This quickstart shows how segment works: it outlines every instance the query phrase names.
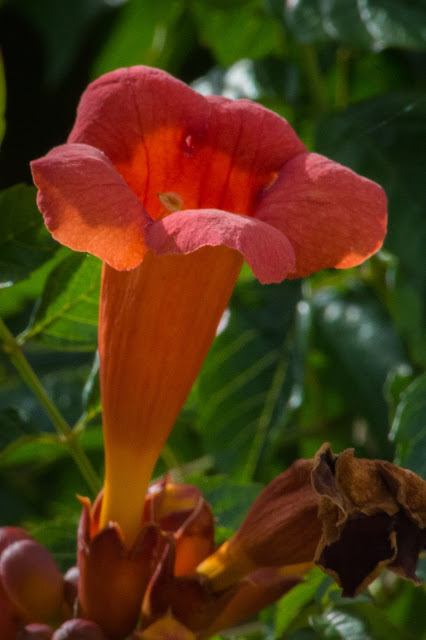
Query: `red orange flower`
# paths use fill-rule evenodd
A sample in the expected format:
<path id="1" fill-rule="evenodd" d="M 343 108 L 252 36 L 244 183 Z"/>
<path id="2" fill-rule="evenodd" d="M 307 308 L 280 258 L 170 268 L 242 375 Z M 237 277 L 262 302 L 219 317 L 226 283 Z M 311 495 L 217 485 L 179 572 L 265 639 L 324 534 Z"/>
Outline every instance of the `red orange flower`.
<path id="1" fill-rule="evenodd" d="M 183 405 L 208 350 L 244 259 L 261 282 L 279 282 L 285 277 L 298 277 L 324 267 L 349 267 L 357 264 L 380 248 L 386 227 L 386 199 L 381 187 L 320 155 L 309 153 L 287 122 L 271 111 L 246 100 L 234 101 L 214 96 L 203 97 L 165 72 L 143 66 L 111 72 L 92 83 L 82 96 L 75 124 L 67 142 L 31 164 L 34 180 L 39 189 L 38 203 L 53 237 L 74 249 L 89 252 L 104 260 L 99 325 L 99 348 L 106 458 L 105 490 L 100 525 L 118 521 L 129 549 L 138 536 L 145 493 L 158 455 Z"/>

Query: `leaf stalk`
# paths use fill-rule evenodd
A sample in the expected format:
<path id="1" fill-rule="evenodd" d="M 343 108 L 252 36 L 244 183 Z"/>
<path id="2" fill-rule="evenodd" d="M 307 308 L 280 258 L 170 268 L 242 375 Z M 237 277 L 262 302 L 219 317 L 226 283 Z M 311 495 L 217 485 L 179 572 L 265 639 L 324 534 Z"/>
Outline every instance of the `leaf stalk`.
<path id="1" fill-rule="evenodd" d="M 61 440 L 68 448 L 71 455 L 78 467 L 82 475 L 85 479 L 93 495 L 96 495 L 100 489 L 101 483 L 78 439 L 77 435 L 65 420 L 47 393 L 33 369 L 24 355 L 22 349 L 1 318 L 0 319 L 0 341 L 1 347 L 17 370 L 21 377 L 36 396 L 48 415 L 58 434 Z"/>

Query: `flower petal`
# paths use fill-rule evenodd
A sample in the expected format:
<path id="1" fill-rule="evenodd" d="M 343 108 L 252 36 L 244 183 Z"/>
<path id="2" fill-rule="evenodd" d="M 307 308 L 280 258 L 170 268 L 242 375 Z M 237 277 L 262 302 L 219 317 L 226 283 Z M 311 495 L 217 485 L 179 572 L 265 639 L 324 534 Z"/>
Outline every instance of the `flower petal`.
<path id="1" fill-rule="evenodd" d="M 342 528 L 339 540 L 326 546 L 320 546 L 320 551 L 317 555 L 316 562 L 325 572 L 331 575 L 342 588 L 342 597 L 353 597 L 361 593 L 380 573 L 382 569 L 395 560 L 397 553 L 392 517 L 385 513 L 379 513 L 369 516 L 360 515 L 354 518 L 349 517 Z"/>
<path id="2" fill-rule="evenodd" d="M 357 265 L 374 253 L 381 247 L 386 231 L 386 197 L 384 191 L 375 183 L 358 175 L 349 169 L 318 154 L 306 153 L 293 158 L 283 168 L 274 184 L 264 193 L 255 216 L 281 230 L 291 242 L 296 255 L 296 268 L 290 277 L 302 277 L 320 269 L 333 267 L 346 268 Z"/>
<path id="3" fill-rule="evenodd" d="M 84 93 L 79 106 L 76 122 L 68 141 L 86 143 L 103 150 L 130 187 L 141 200 L 152 218 L 158 219 L 162 209 L 158 194 L 174 191 L 183 201 L 183 209 L 218 208 L 250 215 L 256 195 L 270 184 L 284 164 L 295 155 L 305 151 L 305 147 L 285 120 L 262 106 L 246 100 L 235 101 L 215 96 L 203 97 L 185 84 L 161 70 L 140 66 L 110 72 L 91 84 Z"/>
<path id="4" fill-rule="evenodd" d="M 12 604 L 0 580 L 0 627 L 2 631 L 2 638 L 5 640 L 16 640 L 16 637 L 19 627 L 25 622 L 21 620 L 16 607 Z"/>
<path id="5" fill-rule="evenodd" d="M 289 271 L 295 270 L 294 254 L 291 244 L 283 234 L 272 226 L 252 218 L 214 209 L 202 209 L 198 210 L 188 210 L 176 212 L 161 220 L 148 224 L 145 233 L 146 247 L 153 249 L 156 255 L 191 253 L 204 246 L 216 246 L 223 245 L 240 252 L 253 271 L 254 275 L 263 283 L 281 282 Z"/>
<path id="6" fill-rule="evenodd" d="M 96 148 L 83 144 L 67 144 L 53 149 L 44 157 L 31 163 L 34 182 L 39 187 L 38 205 L 44 216 L 46 225 L 55 239 L 75 250 L 89 252 L 108 262 L 113 267 L 120 270 L 133 268 L 140 263 L 145 252 L 143 237 L 143 228 L 149 218 L 141 202 L 129 188 L 122 177 L 114 168 L 107 156 Z"/>
<path id="7" fill-rule="evenodd" d="M 365 589 L 379 574 L 382 568 L 386 567 L 403 577 L 420 583 L 415 574 L 419 554 L 426 545 L 426 483 L 414 473 L 396 466 L 386 461 L 354 458 L 353 449 L 348 449 L 338 455 L 333 454 L 328 444 L 324 444 L 315 456 L 315 465 L 312 475 L 313 486 L 321 497 L 319 515 L 324 529 L 316 553 L 315 561 L 323 570 L 332 575 L 343 589 L 343 596 L 354 597 Z"/>
<path id="8" fill-rule="evenodd" d="M 161 533 L 156 525 L 148 524 L 141 530 L 133 546 L 129 549 L 125 549 L 118 524 L 111 523 L 97 533 L 100 501 L 99 495 L 91 511 L 88 498 L 81 498 L 83 508 L 78 530 L 78 559 L 79 573 L 78 596 L 81 612 L 84 617 L 97 623 L 111 640 L 118 640 L 129 635 L 134 628 L 140 615 L 141 603 L 157 559 L 156 555 Z"/>
<path id="9" fill-rule="evenodd" d="M 209 504 L 205 501 L 202 493 L 197 487 L 188 484 L 174 483 L 168 475 L 167 477 L 151 485 L 148 492 L 145 502 L 144 522 L 154 522 L 159 524 L 161 530 L 172 533 L 175 543 L 175 560 L 173 572 L 176 577 L 193 573 L 200 562 L 213 552 L 214 546 L 214 518 Z"/>

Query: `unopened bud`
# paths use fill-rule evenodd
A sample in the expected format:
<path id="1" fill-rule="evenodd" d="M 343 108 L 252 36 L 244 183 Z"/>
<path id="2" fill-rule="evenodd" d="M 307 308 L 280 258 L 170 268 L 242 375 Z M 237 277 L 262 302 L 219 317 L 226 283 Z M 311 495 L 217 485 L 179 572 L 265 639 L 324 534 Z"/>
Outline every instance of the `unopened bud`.
<path id="1" fill-rule="evenodd" d="M 7 595 L 0 581 L 0 620 L 1 640 L 15 640 L 19 626 L 18 624 L 19 620 L 14 607 Z"/>
<path id="2" fill-rule="evenodd" d="M 87 620 L 79 619 L 73 619 L 66 622 L 58 629 L 54 633 L 52 640 L 108 640 L 99 626 L 95 623 Z"/>
<path id="3" fill-rule="evenodd" d="M 32 540 L 22 540 L 9 545 L 3 552 L 0 559 L 0 576 L 6 593 L 11 601 L 21 613 L 23 617 L 36 622 L 47 622 L 58 615 L 64 598 L 64 581 L 56 562 L 48 551 L 43 546 Z"/>
<path id="4" fill-rule="evenodd" d="M 79 574 L 79 570 L 77 566 L 74 566 L 67 570 L 64 576 L 64 599 L 69 611 L 69 615 L 65 615 L 64 617 L 74 617 L 78 605 L 77 600 L 78 588 Z"/>
<path id="5" fill-rule="evenodd" d="M 0 554 L 9 546 L 15 542 L 22 540 L 33 540 L 33 538 L 23 529 L 19 527 L 11 527 L 0 527 Z"/>
<path id="6" fill-rule="evenodd" d="M 317 515 L 319 502 L 319 498 L 311 483 L 311 474 L 314 461 L 301 459 L 292 464 L 287 470 L 278 476 L 261 491 L 237 532 L 214 553 L 201 563 L 197 568 L 197 572 L 209 579 L 214 591 L 220 591 L 238 582 L 242 578 L 263 567 L 273 567 L 277 568 L 287 566 L 289 575 L 301 575 L 313 566 L 315 551 L 321 536 L 321 523 Z"/>
<path id="7" fill-rule="evenodd" d="M 16 640 L 51 640 L 53 630 L 50 626 L 43 624 L 37 623 L 33 623 L 28 625 L 24 628 L 20 630 L 16 637 Z"/>

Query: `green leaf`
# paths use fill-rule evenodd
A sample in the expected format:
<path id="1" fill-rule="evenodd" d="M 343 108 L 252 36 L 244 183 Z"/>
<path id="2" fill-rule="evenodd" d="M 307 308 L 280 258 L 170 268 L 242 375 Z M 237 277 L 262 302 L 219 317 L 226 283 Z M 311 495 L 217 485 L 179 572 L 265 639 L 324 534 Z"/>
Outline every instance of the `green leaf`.
<path id="1" fill-rule="evenodd" d="M 401 395 L 401 400 L 397 408 L 395 417 L 393 422 L 390 437 L 398 444 L 397 457 L 397 463 L 412 470 L 426 480 L 426 373 L 425 373 L 412 382 Z"/>
<path id="2" fill-rule="evenodd" d="M 32 437 L 37 435 L 38 431 L 33 423 L 25 416 L 23 412 L 13 407 L 8 408 L 0 411 L 0 451 L 19 438 L 28 439 L 28 436 Z"/>
<path id="3" fill-rule="evenodd" d="M 193 5 L 194 13 L 202 43 L 210 48 L 218 64 L 224 66 L 228 66 L 240 59 L 247 57 L 247 51 L 252 60 L 279 53 L 281 49 L 281 36 L 279 24 L 272 18 L 266 15 L 261 3 L 257 0 L 249 0 L 240 6 L 230 5 L 223 9 L 210 7 L 202 0 L 197 0 Z"/>
<path id="4" fill-rule="evenodd" d="M 44 45 L 45 57 L 46 76 L 48 83 L 55 84 L 60 82 L 69 70 L 79 55 L 95 19 L 105 11 L 105 3 L 101 0 L 73 0 L 73 2 L 52 2 L 48 0 L 38 0 L 34 2 L 30 0 L 14 0 L 14 8 L 16 12 L 21 14 L 36 30 Z"/>
<path id="5" fill-rule="evenodd" d="M 329 116 L 322 120 L 317 130 L 316 150 L 350 167 L 359 173 L 374 180 L 384 187 L 389 201 L 389 220 L 385 248 L 398 257 L 397 267 L 390 266 L 388 280 L 390 308 L 398 328 L 407 341 L 414 361 L 426 365 L 426 309 L 422 302 L 426 297 L 426 262 L 423 257 L 426 244 L 426 219 L 424 212 L 426 205 L 426 195 L 424 187 L 424 163 L 423 150 L 426 146 L 426 97 L 418 92 L 402 92 L 397 94 L 385 94 L 356 105 L 340 113 Z"/>
<path id="6" fill-rule="evenodd" d="M 91 371 L 83 390 L 83 396 L 82 394 L 84 408 L 89 412 L 97 408 L 100 404 L 100 396 L 99 373 L 99 354 L 96 352 Z"/>
<path id="7" fill-rule="evenodd" d="M 62 571 L 66 571 L 70 567 L 76 565 L 76 553 L 75 551 L 80 508 L 76 500 L 76 513 L 58 514 L 54 519 L 46 520 L 36 524 L 29 523 L 27 530 L 39 543 L 48 548 L 54 557 Z"/>
<path id="8" fill-rule="evenodd" d="M 319 634 L 319 637 L 325 640 L 378 640 L 369 631 L 367 622 L 348 612 L 343 612 L 335 609 L 331 609 L 321 616 L 313 616 L 311 619 L 312 628 Z"/>
<path id="9" fill-rule="evenodd" d="M 36 188 L 24 185 L 16 185 L 0 193 L 0 288 L 8 287 L 14 283 L 27 277 L 36 269 L 52 257 L 59 246 L 50 235 L 44 225 L 43 219 L 36 205 Z"/>
<path id="10" fill-rule="evenodd" d="M 59 247 L 51 259 L 44 263 L 30 274 L 27 278 L 18 282 L 12 286 L 0 289 L 0 316 L 5 319 L 19 313 L 22 320 L 22 324 L 13 332 L 17 333 L 25 327 L 26 327 L 29 321 L 29 317 L 35 301 L 40 297 L 50 272 L 61 262 L 65 255 L 69 255 L 69 250 L 65 247 Z"/>
<path id="11" fill-rule="evenodd" d="M 6 125 L 5 115 L 6 109 L 6 82 L 4 69 L 3 58 L 0 51 L 0 147 L 5 133 Z"/>
<path id="12" fill-rule="evenodd" d="M 241 59 L 226 70 L 219 67 L 212 68 L 209 72 L 192 83 L 193 88 L 204 95 L 220 95 L 234 99 L 246 98 L 257 101 L 289 120 L 294 118 L 293 109 L 288 105 L 296 98 L 296 87 L 300 78 L 297 68 L 288 63 L 284 64 L 282 60 L 276 57 L 269 57 L 261 60 Z"/>
<path id="13" fill-rule="evenodd" d="M 96 352 L 92 368 L 83 389 L 82 397 L 84 412 L 79 421 L 80 428 L 84 427 L 93 420 L 99 417 L 102 411 L 102 405 L 100 392 L 99 369 L 99 357 L 98 352 Z"/>
<path id="14" fill-rule="evenodd" d="M 394 625 L 398 627 L 399 633 L 404 629 L 407 640 L 425 640 L 426 636 L 425 621 L 426 599 L 426 589 L 416 587 L 412 582 L 399 580 L 395 585 L 396 589 L 392 597 L 385 602 L 383 609 L 374 609 L 376 627 L 383 627 L 383 622 L 387 619 Z M 426 558 L 420 558 L 417 566 L 416 573 L 421 580 L 426 581 Z M 388 638 L 393 636 L 389 633 Z"/>
<path id="15" fill-rule="evenodd" d="M 305 44 L 317 41 L 337 40 L 355 46 L 367 48 L 372 46 L 373 40 L 360 17 L 355 0 L 330 0 L 326 5 L 319 0 L 299 0 L 298 2 L 288 3 L 285 9 L 285 14 L 288 24 L 298 41 Z"/>
<path id="16" fill-rule="evenodd" d="M 411 367 L 407 365 L 400 365 L 389 372 L 385 385 L 385 395 L 389 405 L 390 415 L 393 421 L 397 407 L 399 403 L 402 392 L 406 389 L 413 380 L 413 371 Z"/>
<path id="17" fill-rule="evenodd" d="M 275 624 L 276 637 L 281 636 L 286 630 L 293 620 L 300 612 L 305 607 L 314 600 L 319 587 L 326 577 L 320 569 L 315 569 L 306 575 L 303 582 L 292 589 L 279 601 L 276 611 Z"/>
<path id="18" fill-rule="evenodd" d="M 144 0 L 131 0 L 122 6 L 110 30 L 109 36 L 96 60 L 92 73 L 93 78 L 117 68 L 138 64 L 167 68 L 171 71 L 170 66 L 174 64 L 174 58 L 180 59 L 187 50 L 188 42 L 181 41 L 185 34 L 190 28 L 187 21 L 182 18 L 184 8 L 182 3 L 171 0 L 157 0 L 151 3 Z M 190 39 L 190 33 L 186 34 Z"/>
<path id="19" fill-rule="evenodd" d="M 238 283 L 231 302 L 229 321 L 225 329 L 215 340 L 204 364 L 198 380 L 198 422 L 205 449 L 215 456 L 219 469 L 225 471 L 231 469 L 236 473 L 243 472 L 246 479 L 251 479 L 253 472 L 263 466 L 260 462 L 270 431 L 281 416 L 291 390 L 291 376 L 287 376 L 290 351 L 285 339 L 293 321 L 295 307 L 300 295 L 300 283 L 294 281 L 276 285 L 263 286 L 252 279 Z"/>
<path id="20" fill-rule="evenodd" d="M 384 386 L 388 373 L 398 366 L 406 364 L 407 359 L 400 340 L 383 308 L 367 289 L 360 288 L 343 293 L 330 289 L 320 291 L 313 299 L 314 318 L 320 340 L 319 345 L 331 359 L 329 384 L 333 379 L 346 397 L 346 401 L 357 416 L 364 416 L 370 424 L 371 433 L 380 452 L 384 454 L 387 448 L 388 422 L 388 409 L 384 394 Z"/>
<path id="21" fill-rule="evenodd" d="M 27 331 L 20 336 L 20 342 L 35 337 L 46 345 L 57 349 L 77 351 L 95 349 L 97 340 L 98 307 L 101 267 L 101 262 L 96 258 L 77 253 L 73 253 L 64 259 L 51 273 L 46 283 L 42 297 L 31 324 Z"/>
<path id="22" fill-rule="evenodd" d="M 37 344 L 33 343 L 25 349 L 27 357 L 46 392 L 68 423 L 72 424 L 80 417 L 82 410 L 81 395 L 84 384 L 90 371 L 91 353 L 68 353 L 48 352 L 44 349 L 39 349 Z M 44 437 L 46 443 L 50 443 L 56 436 L 51 421 L 43 407 L 33 392 L 12 369 L 10 363 L 5 363 L 9 365 L 5 371 L 7 384 L 3 384 L 0 388 L 0 409 L 17 408 L 24 421 L 36 429 L 36 433 Z M 31 439 L 28 435 L 14 442 L 13 451 L 13 457 L 18 450 L 18 443 L 21 448 L 28 445 L 31 449 Z M 12 452 L 12 448 L 8 447 L 8 461 Z"/>
<path id="23" fill-rule="evenodd" d="M 396 626 L 389 620 L 383 612 L 370 602 L 355 601 L 349 605 L 332 608 L 328 608 L 321 616 L 312 616 L 310 624 L 323 640 L 390 640 L 415 640 L 412 636 L 403 629 Z"/>
<path id="24" fill-rule="evenodd" d="M 388 47 L 397 47 L 424 50 L 426 46 L 426 7 L 423 0 L 365 0 L 364 4 L 357 3 L 358 9 L 367 29 L 374 39 L 374 46 L 376 50 Z"/>
<path id="25" fill-rule="evenodd" d="M 426 203 L 423 169 L 424 164 L 423 149 L 426 144 L 426 98 L 421 92 L 402 92 L 379 96 L 363 102 L 337 114 L 327 116 L 318 125 L 316 139 L 316 150 L 350 167 L 359 173 L 374 180 L 384 187 L 389 200 L 389 227 L 385 247 L 399 257 L 404 268 L 415 274 L 426 274 L 426 264 L 424 260 L 424 247 L 426 243 L 426 220 L 424 214 Z"/>
<path id="26" fill-rule="evenodd" d="M 237 483 L 228 479 L 224 476 L 220 475 L 211 476 L 199 475 L 192 475 L 187 480 L 198 487 L 203 493 L 206 500 L 211 506 L 218 526 L 233 530 L 234 531 L 239 527 L 262 488 L 258 483 Z"/>
<path id="27" fill-rule="evenodd" d="M 299 630 L 293 633 L 289 636 L 288 637 L 289 640 L 318 640 L 318 635 L 311 629 L 299 629 Z"/>
<path id="28" fill-rule="evenodd" d="M 373 52 L 369 53 L 366 52 L 361 55 L 353 55 L 351 51 L 345 48 L 343 50 L 349 58 L 351 80 L 347 86 L 349 102 L 354 104 L 380 94 L 384 94 L 397 88 L 406 88 L 410 90 L 414 87 L 407 74 L 407 69 L 404 63 L 402 55 L 397 60 L 389 54 L 379 55 Z M 336 58 L 339 60 L 339 53 Z M 344 78 L 344 69 L 342 69 L 343 73 Z"/>
<path id="29" fill-rule="evenodd" d="M 426 367 L 426 309 L 424 303 L 426 296 L 426 275 L 422 273 L 421 263 L 419 263 L 417 271 L 408 272 L 401 264 L 394 265 L 390 264 L 387 269 L 388 297 L 389 306 L 396 326 L 401 336 L 406 342 L 409 349 L 413 363 Z"/>
<path id="30" fill-rule="evenodd" d="M 284 3 L 284 12 L 286 21 L 293 34 L 298 41 L 303 44 L 308 44 L 314 42 L 318 42 L 331 40 L 331 36 L 323 26 L 323 17 L 320 10 L 320 4 L 319 0 L 301 0 L 291 3 Z M 275 5 L 279 0 L 275 0 Z M 283 3 L 280 3 L 282 7 Z"/>
<path id="31" fill-rule="evenodd" d="M 237 7 L 247 3 L 247 0 L 203 0 L 204 4 L 209 7 L 221 9 L 226 9 L 232 7 Z"/>
<path id="32" fill-rule="evenodd" d="M 417 567 L 416 574 L 425 584 L 426 582 L 426 557 L 422 557 L 424 558 L 419 558 L 418 566 Z"/>
<path id="33" fill-rule="evenodd" d="M 300 0 L 286 4 L 285 14 L 289 25 L 298 40 L 303 43 L 319 41 L 334 40 L 358 48 L 369 48 L 376 51 L 391 47 L 397 47 L 422 50 L 426 49 L 426 9 L 422 0 L 364 0 L 360 2 L 353 0 L 328 0 L 327 4 L 320 0 Z"/>

